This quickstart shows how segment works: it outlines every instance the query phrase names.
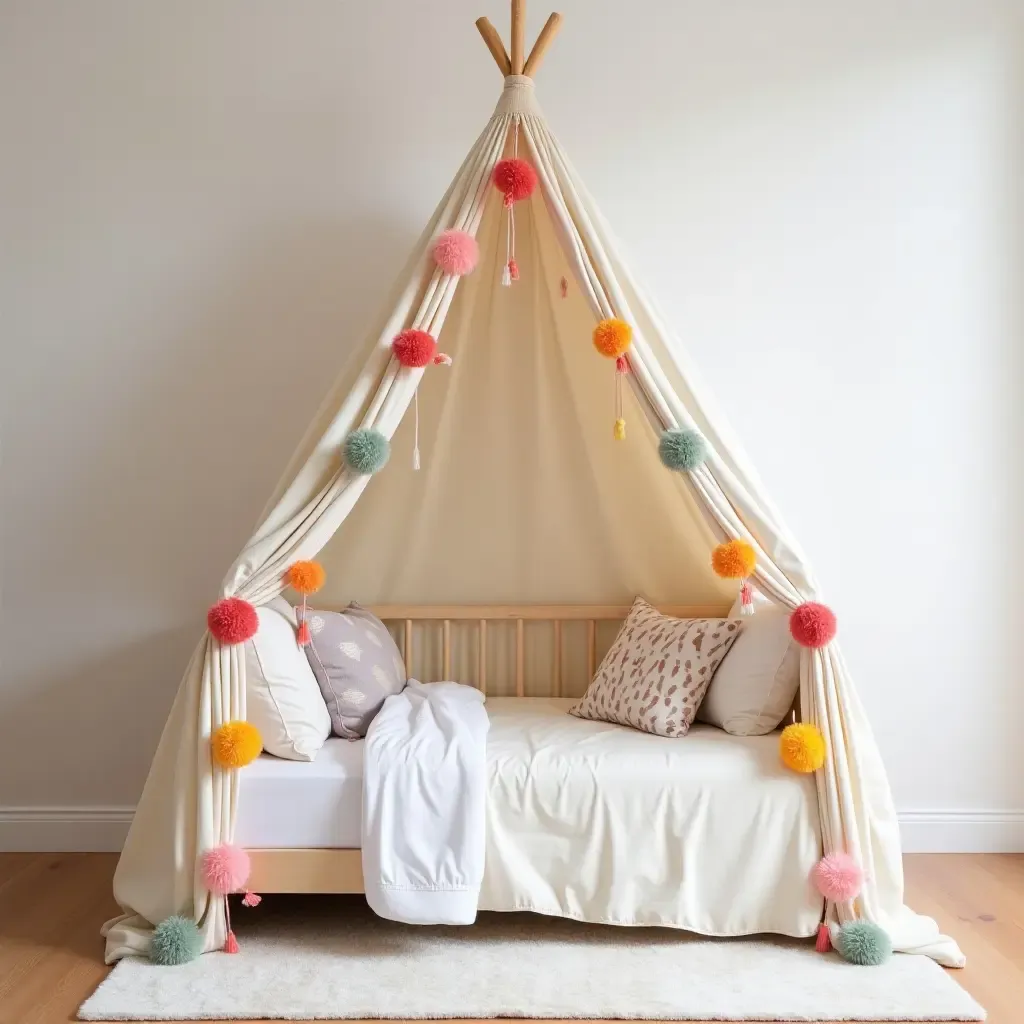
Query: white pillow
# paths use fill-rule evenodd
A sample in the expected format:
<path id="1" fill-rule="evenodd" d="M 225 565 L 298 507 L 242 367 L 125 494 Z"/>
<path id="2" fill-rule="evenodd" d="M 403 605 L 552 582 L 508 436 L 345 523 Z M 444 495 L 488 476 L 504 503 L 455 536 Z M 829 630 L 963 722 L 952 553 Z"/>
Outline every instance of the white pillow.
<path id="1" fill-rule="evenodd" d="M 257 610 L 260 628 L 253 638 L 245 643 L 247 720 L 260 731 L 265 751 L 285 759 L 312 762 L 332 731 L 330 716 L 304 651 L 297 643 L 295 611 L 285 599 L 279 597 Z"/>
<path id="2" fill-rule="evenodd" d="M 800 649 L 789 633 L 788 613 L 755 592 L 755 614 L 747 619 L 741 633 L 719 666 L 697 714 L 697 720 L 717 726 L 734 736 L 766 735 L 779 725 L 791 709 L 799 687 Z M 729 615 L 739 615 L 740 609 L 738 600 Z"/>

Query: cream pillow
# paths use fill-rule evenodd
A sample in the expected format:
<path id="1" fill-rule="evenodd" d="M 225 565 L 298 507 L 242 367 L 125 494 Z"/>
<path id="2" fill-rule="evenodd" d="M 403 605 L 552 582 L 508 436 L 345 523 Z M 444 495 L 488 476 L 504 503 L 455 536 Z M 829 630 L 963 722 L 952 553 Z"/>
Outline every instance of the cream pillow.
<path id="1" fill-rule="evenodd" d="M 759 594 L 755 594 L 755 614 L 745 619 L 743 630 L 719 666 L 697 714 L 698 720 L 717 726 L 731 734 L 741 736 L 764 735 L 776 729 L 791 709 L 799 687 L 800 649 L 789 633 L 788 614 Z M 731 613 L 738 616 L 740 609 L 738 600 Z"/>
<path id="2" fill-rule="evenodd" d="M 679 619 L 664 615 L 637 596 L 625 621 L 585 694 L 568 712 L 576 717 L 631 726 L 642 731 L 668 737 L 685 737 L 694 719 L 697 709 L 716 670 L 741 631 L 742 621 L 737 619 Z"/>
<path id="3" fill-rule="evenodd" d="M 330 716 L 304 651 L 296 641 L 296 621 L 294 609 L 280 596 L 258 610 L 259 628 L 254 637 L 245 643 L 247 720 L 260 731 L 265 751 L 285 759 L 312 762 L 332 731 Z"/>

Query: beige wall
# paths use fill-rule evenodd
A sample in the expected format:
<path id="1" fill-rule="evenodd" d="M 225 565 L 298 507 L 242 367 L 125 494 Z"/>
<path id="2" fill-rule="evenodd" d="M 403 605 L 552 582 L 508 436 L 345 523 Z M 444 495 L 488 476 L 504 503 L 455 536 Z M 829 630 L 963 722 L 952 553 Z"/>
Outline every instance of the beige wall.
<path id="1" fill-rule="evenodd" d="M 207 605 L 349 346 L 364 327 L 494 102 L 501 82 L 471 23 L 482 12 L 504 26 L 505 2 L 190 0 L 0 0 L 0 333 L 3 398 L 3 640 L 0 691 L 0 807 L 132 805 Z M 903 810 L 1024 810 L 1023 706 L 1016 632 L 1021 604 L 1021 239 L 1023 6 L 1014 0 L 687 0 L 565 0 L 566 27 L 540 76 L 541 99 L 555 129 L 730 415 L 842 614 L 845 648 L 875 723 Z M 529 21 L 534 32 L 548 12 L 533 0 Z"/>

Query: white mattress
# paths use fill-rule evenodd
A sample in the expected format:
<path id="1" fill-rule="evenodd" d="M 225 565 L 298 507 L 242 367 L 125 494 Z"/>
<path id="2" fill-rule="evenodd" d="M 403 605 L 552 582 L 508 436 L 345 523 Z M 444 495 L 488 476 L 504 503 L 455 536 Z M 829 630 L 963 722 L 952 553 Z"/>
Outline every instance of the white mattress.
<path id="1" fill-rule="evenodd" d="M 808 878 L 822 852 L 814 777 L 793 774 L 779 763 L 778 736 L 733 737 L 712 726 L 698 725 L 683 739 L 657 737 L 620 726 L 580 720 L 566 714 L 568 699 L 489 699 L 491 727 L 488 739 L 489 784 L 486 865 L 481 909 L 522 910 L 622 925 L 665 925 L 717 936 L 768 932 L 807 937 L 815 932 L 823 904 Z"/>
<path id="2" fill-rule="evenodd" d="M 716 936 L 769 932 L 809 937 L 816 929 L 823 903 L 808 879 L 821 852 L 814 777 L 796 775 L 780 766 L 777 735 L 735 738 L 711 726 L 697 724 L 683 740 L 656 737 L 620 726 L 579 720 L 566 714 L 571 699 L 490 698 L 487 703 L 491 724 L 488 740 L 488 833 L 481 910 L 527 910 L 603 923 L 670 926 Z M 240 774 L 240 801 L 234 841 L 247 848 L 358 848 L 360 839 L 363 743 L 331 738 L 312 763 L 285 761 L 264 754 Z"/>
<path id="3" fill-rule="evenodd" d="M 234 842 L 245 848 L 356 848 L 360 847 L 363 761 L 363 742 L 331 737 L 312 762 L 289 761 L 264 753 L 240 773 L 239 811 L 236 820 Z"/>

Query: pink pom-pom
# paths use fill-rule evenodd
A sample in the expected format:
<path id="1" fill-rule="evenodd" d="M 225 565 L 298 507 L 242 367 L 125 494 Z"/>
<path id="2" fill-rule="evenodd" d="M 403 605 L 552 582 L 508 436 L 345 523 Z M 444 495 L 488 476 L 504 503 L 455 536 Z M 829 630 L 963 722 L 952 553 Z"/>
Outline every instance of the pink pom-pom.
<path id="1" fill-rule="evenodd" d="M 436 341 L 429 333 L 421 330 L 410 329 L 402 332 L 394 338 L 392 345 L 394 355 L 402 366 L 410 368 L 419 368 L 427 366 L 432 360 L 436 351 Z"/>
<path id="2" fill-rule="evenodd" d="M 201 873 L 204 886 L 215 895 L 225 895 L 242 889 L 248 879 L 251 867 L 249 856 L 245 850 L 231 844 L 222 844 L 205 852 L 201 859 Z"/>
<path id="3" fill-rule="evenodd" d="M 537 173 L 531 164 L 522 159 L 514 158 L 499 161 L 495 167 L 493 174 L 493 183 L 506 198 L 506 203 L 522 201 L 530 196 L 536 188 L 538 181 Z"/>
<path id="4" fill-rule="evenodd" d="M 433 258 L 438 266 L 444 273 L 455 276 L 470 274 L 478 263 L 479 249 L 477 241 L 472 235 L 460 230 L 449 230 L 441 234 L 435 241 L 432 251 Z"/>
<path id="5" fill-rule="evenodd" d="M 256 610 L 251 603 L 236 597 L 229 597 L 219 601 L 208 610 L 207 623 L 209 631 L 221 644 L 230 645 L 240 644 L 254 636 L 258 630 L 259 622 Z"/>
<path id="6" fill-rule="evenodd" d="M 850 855 L 841 851 L 824 856 L 813 869 L 812 876 L 815 885 L 822 896 L 834 903 L 842 903 L 851 901 L 860 893 L 864 878 L 862 869 Z"/>
<path id="7" fill-rule="evenodd" d="M 825 646 L 836 636 L 837 622 L 835 614 L 825 605 L 815 602 L 806 602 L 795 609 L 790 617 L 790 633 L 801 646 L 817 649 Z"/>

